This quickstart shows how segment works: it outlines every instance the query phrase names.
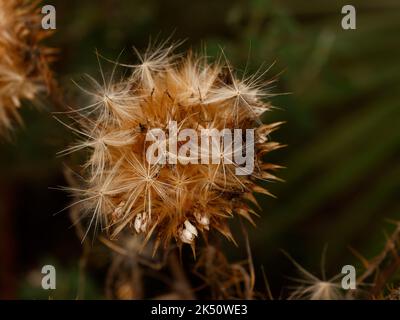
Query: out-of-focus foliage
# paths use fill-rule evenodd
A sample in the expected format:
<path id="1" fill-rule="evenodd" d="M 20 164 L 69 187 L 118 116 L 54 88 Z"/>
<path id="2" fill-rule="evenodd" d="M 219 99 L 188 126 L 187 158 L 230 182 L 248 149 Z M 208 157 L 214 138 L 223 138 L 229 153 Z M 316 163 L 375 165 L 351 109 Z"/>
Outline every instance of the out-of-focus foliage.
<path id="1" fill-rule="evenodd" d="M 61 299 L 102 299 L 103 297 L 101 289 L 99 286 L 90 275 L 86 275 L 85 280 L 85 288 L 84 295 L 79 289 L 79 284 L 80 274 L 76 263 L 61 264 L 51 258 L 45 257 L 42 265 L 51 264 L 56 268 L 56 275 L 58 274 L 56 285 L 56 289 L 52 290 L 42 290 L 42 281 L 43 275 L 38 268 L 27 271 L 20 283 L 19 292 L 19 298 L 24 299 L 48 299 L 52 300 Z M 80 293 L 84 296 L 79 296 Z"/>
<path id="2" fill-rule="evenodd" d="M 284 283 L 284 276 L 293 274 L 290 264 L 279 252 L 282 247 L 303 265 L 318 269 L 323 244 L 328 244 L 327 271 L 336 275 L 344 264 L 357 264 L 357 259 L 347 248 L 351 246 L 369 257 L 379 253 L 385 241 L 382 231 L 391 229 L 384 219 L 399 219 L 400 158 L 400 44 L 398 40 L 400 25 L 398 15 L 400 4 L 397 0 L 352 0 L 357 12 L 357 30 L 341 29 L 341 9 L 346 1 L 305 1 L 283 0 L 219 1 L 203 0 L 143 1 L 139 0 L 63 1 L 49 1 L 57 7 L 57 31 L 49 45 L 60 48 L 60 60 L 55 66 L 68 103 L 80 98 L 70 79 L 80 80 L 78 76 L 86 72 L 96 75 L 98 67 L 94 52 L 96 47 L 104 56 L 114 59 L 124 49 L 122 61 L 133 62 L 132 44 L 141 49 L 147 45 L 150 36 L 163 39 L 173 34 L 172 39 L 188 39 L 182 47 L 206 48 L 209 55 L 217 55 L 221 47 L 233 64 L 254 72 L 263 62 L 265 67 L 277 62 L 266 75 L 267 79 L 281 73 L 274 93 L 289 93 L 272 98 L 277 110 L 264 115 L 268 122 L 286 120 L 284 127 L 274 134 L 274 139 L 289 145 L 267 158 L 288 168 L 279 173 L 287 182 L 268 186 L 278 199 L 260 197 L 263 207 L 263 213 L 250 237 L 258 278 L 261 283 L 260 265 L 264 265 L 268 278 L 277 292 Z M 73 139 L 48 113 L 53 107 L 47 104 L 41 112 L 27 111 L 23 113 L 25 128 L 18 129 L 13 143 L 0 145 L 0 187 L 15 196 L 1 196 L 0 208 L 10 208 L 14 241 L 17 254 L 13 265 L 18 275 L 39 264 L 43 257 L 53 256 L 69 265 L 80 257 L 80 247 L 65 213 L 55 217 L 50 216 L 69 202 L 68 196 L 47 189 L 63 183 L 63 162 L 70 159 L 57 159 L 53 156 Z M 243 245 L 234 250 L 228 243 L 232 256 L 239 256 L 245 251 Z M 0 237 L 6 232 L 0 228 Z"/>

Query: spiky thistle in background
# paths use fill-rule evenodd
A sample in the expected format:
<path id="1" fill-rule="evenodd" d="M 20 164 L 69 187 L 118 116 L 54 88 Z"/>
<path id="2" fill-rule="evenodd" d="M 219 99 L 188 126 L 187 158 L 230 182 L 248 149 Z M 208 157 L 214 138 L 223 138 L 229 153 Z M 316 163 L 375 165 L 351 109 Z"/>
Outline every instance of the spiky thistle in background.
<path id="1" fill-rule="evenodd" d="M 345 299 L 345 295 L 343 293 L 343 289 L 340 283 L 341 274 L 336 275 L 330 279 L 326 279 L 325 268 L 325 257 L 327 248 L 325 246 L 321 261 L 321 273 L 322 277 L 320 278 L 308 271 L 286 253 L 287 257 L 291 260 L 296 267 L 301 277 L 299 278 L 292 278 L 297 284 L 291 287 L 291 292 L 288 298 L 290 300 L 338 300 Z"/>
<path id="2" fill-rule="evenodd" d="M 257 183 L 263 180 L 278 180 L 269 171 L 277 169 L 278 165 L 263 162 L 262 158 L 267 153 L 280 147 L 279 143 L 270 141 L 269 134 L 279 127 L 280 123 L 262 124 L 258 117 L 264 112 L 271 109 L 271 104 L 262 100 L 268 96 L 267 87 L 271 82 L 262 82 L 260 73 L 248 78 L 238 79 L 226 59 L 209 64 L 205 56 L 188 53 L 184 58 L 173 54 L 174 46 L 164 46 L 154 49 L 148 49 L 143 56 L 139 54 L 140 63 L 136 65 L 121 65 L 130 74 L 121 80 L 115 80 L 115 67 L 109 79 L 102 74 L 101 84 L 88 75 L 93 89 L 82 88 L 92 99 L 90 105 L 70 111 L 79 127 L 67 126 L 83 139 L 63 152 L 68 153 L 83 149 L 89 150 L 89 155 L 84 167 L 84 187 L 68 188 L 76 193 L 83 217 L 88 218 L 88 228 L 101 226 L 111 238 L 115 238 L 122 230 L 130 229 L 135 233 L 143 235 L 143 245 L 152 237 L 155 251 L 162 243 L 166 247 L 171 241 L 181 245 L 187 242 L 194 250 L 196 240 L 202 233 L 205 237 L 208 231 L 214 229 L 233 241 L 227 220 L 236 215 L 241 216 L 253 223 L 251 215 L 255 213 L 250 203 L 257 205 L 253 192 L 271 194 Z M 168 131 L 169 120 L 177 121 L 179 129 L 191 128 L 200 133 L 200 129 L 255 129 L 254 163 L 256 167 L 252 175 L 240 176 L 235 174 L 236 164 L 223 161 L 219 164 L 149 164 L 146 159 L 146 133 L 155 127 Z"/>
<path id="3" fill-rule="evenodd" d="M 40 1 L 10 0 L 0 0 L 0 54 L 1 58 L 0 63 L 0 132 L 10 129 L 15 121 L 21 122 L 18 112 L 22 100 L 35 100 L 40 92 L 47 91 L 52 84 L 52 77 L 49 69 L 48 64 L 52 59 L 54 50 L 44 47 L 40 42 L 52 33 L 41 28 L 41 22 L 42 17 L 38 5 Z"/>

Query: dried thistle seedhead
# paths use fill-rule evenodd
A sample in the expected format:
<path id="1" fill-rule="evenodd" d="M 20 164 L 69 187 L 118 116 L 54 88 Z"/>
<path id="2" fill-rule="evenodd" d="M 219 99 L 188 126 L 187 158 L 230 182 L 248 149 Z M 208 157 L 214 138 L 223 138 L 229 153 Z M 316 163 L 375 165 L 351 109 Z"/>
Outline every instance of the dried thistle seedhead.
<path id="1" fill-rule="evenodd" d="M 38 93 L 45 91 L 51 85 L 52 79 L 48 66 L 49 61 L 52 60 L 53 50 L 46 48 L 41 45 L 41 41 L 51 33 L 42 29 L 41 24 L 41 15 L 38 6 L 39 1 L 11 0 L 0 0 L 0 110 L 0 132 L 11 128 L 14 121 L 21 121 L 18 112 L 22 100 L 33 100 L 37 97 Z"/>
<path id="2" fill-rule="evenodd" d="M 350 296 L 346 297 L 343 292 L 343 289 L 340 283 L 341 273 L 338 274 L 330 279 L 326 279 L 325 270 L 325 262 L 326 248 L 325 246 L 321 261 L 321 271 L 322 277 L 320 278 L 308 271 L 286 253 L 285 253 L 295 266 L 302 278 L 292 279 L 298 284 L 292 287 L 292 291 L 288 299 L 291 300 L 341 300 L 350 298 Z"/>
<path id="3" fill-rule="evenodd" d="M 71 130 L 82 135 L 83 139 L 63 152 L 67 153 L 88 148 L 89 153 L 84 172 L 85 187 L 73 190 L 79 198 L 78 204 L 83 206 L 82 214 L 89 217 L 89 227 L 101 225 L 111 237 L 117 236 L 123 229 L 130 228 L 135 233 L 143 235 L 144 243 L 153 237 L 156 250 L 161 243 L 166 246 L 173 240 L 179 245 L 186 243 L 193 247 L 199 237 L 214 229 L 233 240 L 227 221 L 236 214 L 251 221 L 254 213 L 249 203 L 257 204 L 253 192 L 270 194 L 256 182 L 278 180 L 271 172 L 280 166 L 262 162 L 263 155 L 280 147 L 279 143 L 271 142 L 269 136 L 280 124 L 262 124 L 258 116 L 272 107 L 261 98 L 266 97 L 265 86 L 256 76 L 245 79 L 236 78 L 230 64 L 221 62 L 209 63 L 205 57 L 189 53 L 184 58 L 173 55 L 173 46 L 165 46 L 140 56 L 140 65 L 119 65 L 131 71 L 127 78 L 115 81 L 115 67 L 109 79 L 102 74 L 102 84 L 88 76 L 94 90 L 82 88 L 92 99 L 90 105 L 72 111 L 74 120 L 80 125 L 79 129 L 68 125 Z M 231 161 L 221 161 L 217 163 L 191 163 L 191 154 L 185 156 L 173 154 L 169 149 L 165 151 L 172 160 L 167 163 L 151 163 L 146 156 L 146 150 L 154 143 L 147 140 L 149 134 L 154 127 L 166 131 L 165 145 L 173 139 L 168 130 L 171 121 L 175 121 L 178 130 L 192 129 L 201 136 L 201 129 L 236 130 L 255 129 L 255 141 L 249 147 L 255 151 L 251 155 L 255 170 L 249 175 L 237 175 L 238 164 Z M 226 152 L 233 152 L 222 148 L 221 159 L 228 158 Z M 182 147 L 186 142 L 178 141 L 178 147 Z M 196 146 L 201 151 L 200 141 Z"/>
<path id="4" fill-rule="evenodd" d="M 300 285 L 294 289 L 289 298 L 291 300 L 341 300 L 345 299 L 345 298 L 341 291 L 341 286 L 337 283 L 332 281 L 324 280 L 326 281 L 321 280 L 310 274 L 309 274 L 307 279 L 300 281 Z"/>

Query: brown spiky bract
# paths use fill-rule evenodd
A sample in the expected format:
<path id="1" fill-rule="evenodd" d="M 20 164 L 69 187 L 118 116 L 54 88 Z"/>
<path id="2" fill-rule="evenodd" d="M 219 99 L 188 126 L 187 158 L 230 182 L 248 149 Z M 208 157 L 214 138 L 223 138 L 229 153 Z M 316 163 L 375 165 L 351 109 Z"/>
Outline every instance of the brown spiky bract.
<path id="1" fill-rule="evenodd" d="M 41 41 L 48 36 L 51 32 L 42 29 L 41 22 L 42 16 L 38 7 L 39 1 L 11 0 L 0 0 L 0 110 L 0 132 L 4 132 L 12 127 L 14 121 L 21 122 L 18 112 L 22 100 L 34 100 L 40 92 L 46 91 L 49 87 L 52 80 L 48 65 L 54 52 L 50 49 L 42 46 Z"/>
<path id="2" fill-rule="evenodd" d="M 88 148 L 89 154 L 83 175 L 85 183 L 84 188 L 70 188 L 80 198 L 76 203 L 82 206 L 82 215 L 88 217 L 88 230 L 99 225 L 113 238 L 127 228 L 143 235 L 143 244 L 152 238 L 155 244 L 155 250 L 161 245 L 167 246 L 172 241 L 178 244 L 189 243 L 193 249 L 196 237 L 215 229 L 233 241 L 227 220 L 238 214 L 252 222 L 253 209 L 257 202 L 253 192 L 271 194 L 257 182 L 278 179 L 269 172 L 279 168 L 279 166 L 263 162 L 262 157 L 267 153 L 280 147 L 278 143 L 270 141 L 269 134 L 279 127 L 279 123 L 262 124 L 258 117 L 264 112 L 271 109 L 271 105 L 262 100 L 269 95 L 265 91 L 267 83 L 261 81 L 259 75 L 243 79 L 236 78 L 230 65 L 226 62 L 209 63 L 205 57 L 188 53 L 185 57 L 173 55 L 173 46 L 164 47 L 147 51 L 143 56 L 139 55 L 140 63 L 136 65 L 115 64 L 130 70 L 125 78 L 115 82 L 115 67 L 109 79 L 102 74 L 102 82 L 98 83 L 92 77 L 87 76 L 94 89 L 81 88 L 92 98 L 90 105 L 71 111 L 80 129 L 67 125 L 71 130 L 82 135 L 83 139 L 63 152 L 67 153 Z M 177 121 L 179 129 L 192 128 L 200 132 L 201 128 L 232 129 L 244 129 L 255 128 L 255 169 L 252 175 L 241 176 L 235 175 L 236 164 L 149 164 L 144 156 L 149 143 L 145 141 L 146 132 L 153 128 L 162 128 L 166 133 L 169 120 Z M 182 234 L 184 228 L 189 229 L 191 238 Z"/>

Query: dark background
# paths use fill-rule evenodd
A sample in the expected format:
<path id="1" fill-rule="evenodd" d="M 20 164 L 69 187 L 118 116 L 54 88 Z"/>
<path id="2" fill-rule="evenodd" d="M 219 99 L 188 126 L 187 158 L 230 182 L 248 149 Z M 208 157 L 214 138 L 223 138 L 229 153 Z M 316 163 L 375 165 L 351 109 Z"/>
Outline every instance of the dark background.
<path id="1" fill-rule="evenodd" d="M 279 108 L 265 116 L 265 122 L 288 121 L 281 129 L 273 134 L 273 139 L 289 146 L 270 155 L 267 159 L 287 167 L 278 174 L 287 182 L 270 184 L 269 189 L 278 199 L 259 197 L 264 209 L 255 229 L 248 227 L 258 282 L 257 290 L 264 290 L 260 270 L 263 265 L 276 297 L 289 282 L 286 277 L 295 275 L 294 267 L 279 250 L 284 249 L 308 269 L 320 276 L 320 260 L 324 245 L 328 245 L 326 271 L 330 276 L 339 273 L 344 264 L 361 265 L 348 247 L 352 247 L 368 258 L 380 252 L 385 242 L 385 236 L 393 227 L 387 220 L 400 218 L 400 127 L 400 25 L 398 0 L 351 0 L 357 11 L 357 30 L 341 29 L 341 7 L 349 2 L 335 1 L 200 0 L 142 1 L 138 0 L 64 1 L 46 1 L 57 8 L 57 31 L 47 44 L 60 49 L 59 58 L 53 66 L 68 105 L 80 99 L 71 79 L 77 80 L 84 72 L 99 77 L 95 49 L 113 60 L 124 49 L 123 62 L 134 62 L 132 46 L 142 49 L 146 47 L 150 37 L 187 39 L 178 52 L 189 48 L 200 49 L 206 45 L 209 56 L 217 56 L 221 46 L 235 67 L 255 71 L 263 63 L 267 66 L 276 61 L 267 78 L 281 73 L 274 92 L 291 94 L 274 97 L 271 102 Z M 16 128 L 11 141 L 0 142 L 0 298 L 75 298 L 78 279 L 78 264 L 82 249 L 66 212 L 53 216 L 71 201 L 67 194 L 50 188 L 68 184 L 63 176 L 64 163 L 80 163 L 74 157 L 60 158 L 55 154 L 75 139 L 51 114 L 57 108 L 44 98 L 39 109 L 27 107 L 22 110 L 25 126 Z M 90 262 L 86 290 L 86 298 L 103 298 L 104 261 Z M 45 264 L 54 264 L 57 269 L 57 291 L 49 293 L 40 289 L 40 269 Z M 226 253 L 232 261 L 245 257 L 245 247 L 225 243 Z"/>

